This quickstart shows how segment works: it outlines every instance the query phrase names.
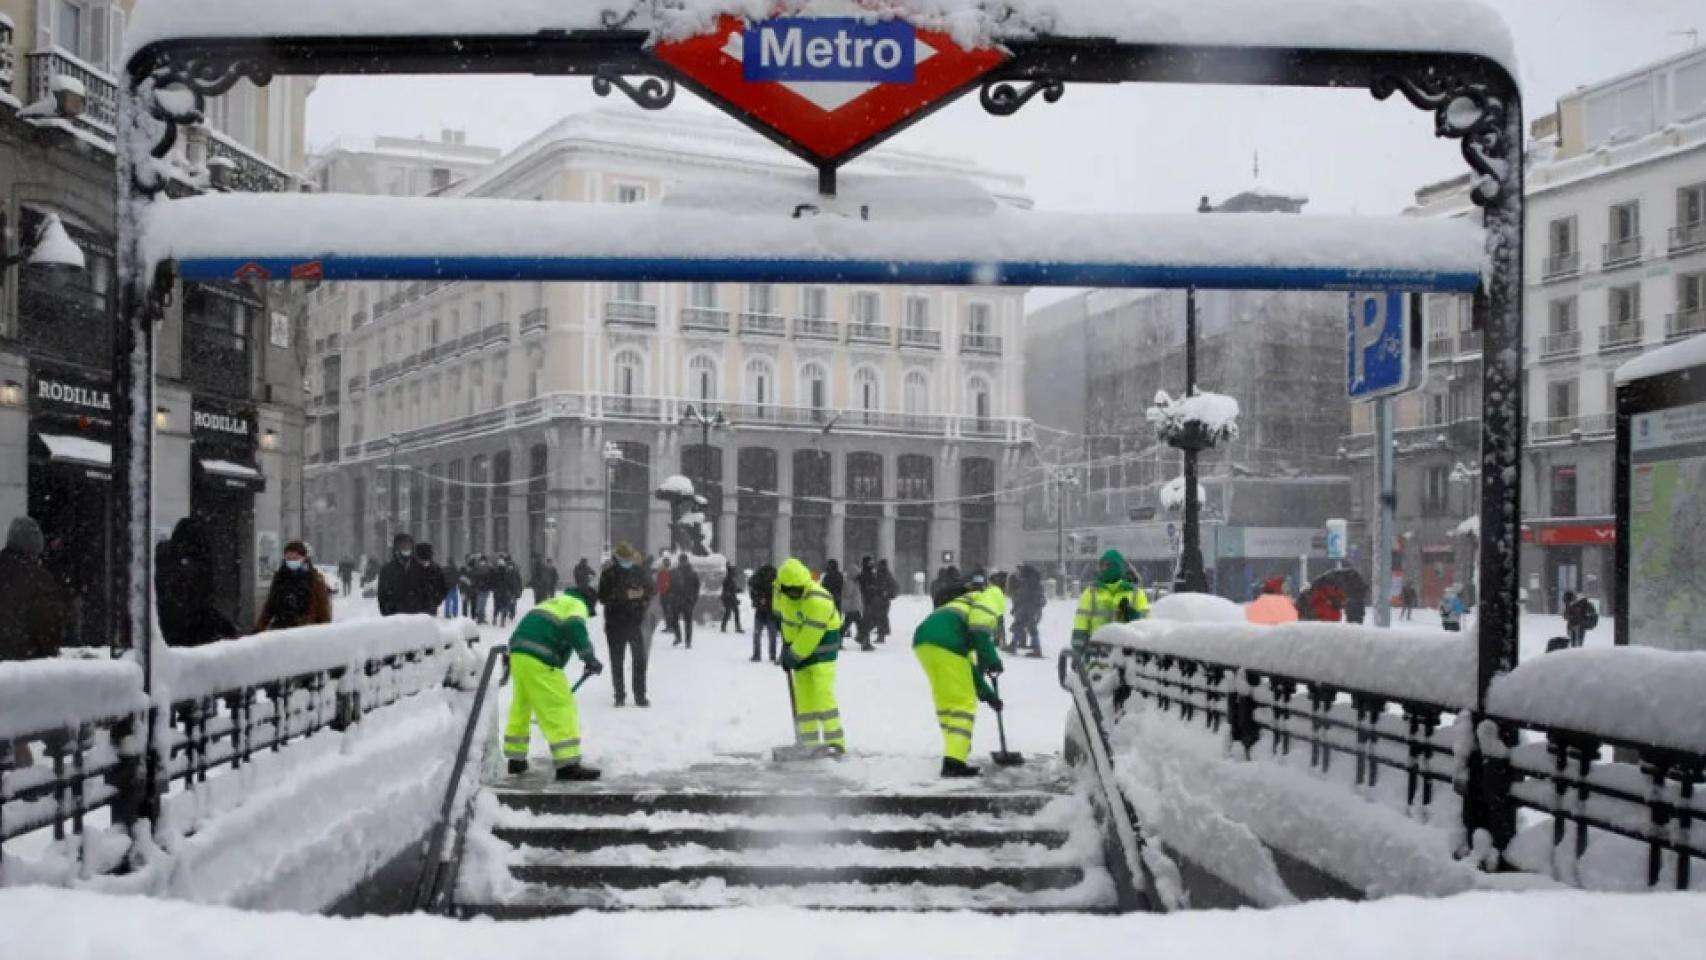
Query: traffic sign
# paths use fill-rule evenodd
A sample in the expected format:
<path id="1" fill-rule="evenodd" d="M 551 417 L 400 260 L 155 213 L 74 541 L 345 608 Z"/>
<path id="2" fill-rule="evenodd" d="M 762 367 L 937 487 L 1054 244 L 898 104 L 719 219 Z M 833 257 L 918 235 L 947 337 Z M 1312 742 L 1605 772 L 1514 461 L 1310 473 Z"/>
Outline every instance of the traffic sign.
<path id="1" fill-rule="evenodd" d="M 1347 396 L 1353 400 L 1370 400 L 1402 394 L 1419 388 L 1423 382 L 1427 365 L 1419 325 L 1410 311 L 1411 295 L 1402 291 L 1379 291 L 1351 294 L 1347 322 Z"/>
<path id="2" fill-rule="evenodd" d="M 720 108 L 764 132 L 809 162 L 835 167 L 914 120 L 962 94 L 1010 57 L 1000 48 L 966 49 L 945 33 L 922 29 L 905 20 L 857 16 L 813 16 L 809 10 L 796 15 L 753 21 L 722 15 L 708 33 L 658 44 L 653 54 L 674 69 L 681 81 Z"/>
<path id="3" fill-rule="evenodd" d="M 1342 560 L 1347 558 L 1347 520 L 1343 518 L 1329 518 L 1326 522 L 1325 551 L 1328 559 L 1335 560 Z"/>

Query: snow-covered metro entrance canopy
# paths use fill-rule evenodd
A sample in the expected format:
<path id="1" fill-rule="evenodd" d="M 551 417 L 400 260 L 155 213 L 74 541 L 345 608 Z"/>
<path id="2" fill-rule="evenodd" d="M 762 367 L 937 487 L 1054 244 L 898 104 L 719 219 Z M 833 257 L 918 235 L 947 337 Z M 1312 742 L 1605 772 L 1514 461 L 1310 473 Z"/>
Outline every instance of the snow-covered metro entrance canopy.
<path id="1" fill-rule="evenodd" d="M 132 20 L 118 132 L 123 201 L 119 257 L 124 324 L 115 347 L 115 416 L 128 426 L 114 441 L 113 466 L 138 495 L 117 498 L 131 601 L 120 636 L 146 636 L 152 406 L 151 328 L 174 279 L 593 279 L 1290 288 L 1395 287 L 1473 292 L 1484 333 L 1480 658 L 1477 695 L 1516 660 L 1522 413 L 1522 111 L 1508 31 L 1478 0 L 875 0 L 296 0 L 140 0 Z M 837 179 L 839 167 L 885 137 L 971 91 L 995 118 L 1057 102 L 1073 85 L 1157 82 L 1357 89 L 1433 113 L 1437 136 L 1456 140 L 1475 179 L 1470 198 L 1484 211 L 1483 224 L 1313 218 L 1072 216 L 1000 208 L 979 195 L 920 198 L 921 184 Z M 665 109 L 685 85 L 818 169 L 817 182 L 782 183 L 760 195 L 708 200 L 683 190 L 671 203 L 615 210 L 595 205 L 214 194 L 173 199 L 168 161 L 180 127 L 200 121 L 207 96 L 280 75 L 428 73 L 588 77 L 599 94 L 621 93 L 646 109 Z"/>

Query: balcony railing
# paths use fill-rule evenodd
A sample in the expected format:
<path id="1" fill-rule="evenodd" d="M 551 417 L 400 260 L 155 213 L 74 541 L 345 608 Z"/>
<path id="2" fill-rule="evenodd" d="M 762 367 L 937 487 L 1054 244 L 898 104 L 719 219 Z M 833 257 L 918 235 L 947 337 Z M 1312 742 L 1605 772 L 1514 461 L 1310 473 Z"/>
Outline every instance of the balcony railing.
<path id="1" fill-rule="evenodd" d="M 1692 250 L 1706 246 L 1706 220 L 1678 225 L 1669 229 L 1669 252 L 1674 254 Z"/>
<path id="2" fill-rule="evenodd" d="M 222 189 L 244 192 L 284 192 L 290 187 L 290 178 L 285 172 L 225 134 L 213 129 L 207 139 L 207 156 L 210 167 L 221 166 L 228 171 L 216 181 Z"/>
<path id="3" fill-rule="evenodd" d="M 1482 351 L 1484 339 L 1483 332 L 1478 330 L 1464 330 L 1459 332 L 1458 338 L 1458 349 L 1460 353 L 1478 353 Z"/>
<path id="4" fill-rule="evenodd" d="M 724 309 L 688 306 L 681 309 L 680 318 L 682 330 L 718 333 L 729 333 L 731 322 L 730 313 Z"/>
<path id="5" fill-rule="evenodd" d="M 480 343 L 482 347 L 507 344 L 510 340 L 509 323 L 502 321 L 487 325 L 480 333 Z"/>
<path id="6" fill-rule="evenodd" d="M 1635 264 L 1642 258 L 1642 240 L 1638 235 L 1608 242 L 1602 245 L 1602 267 L 1607 269 Z"/>
<path id="7" fill-rule="evenodd" d="M 1706 332 L 1706 309 L 1697 307 L 1690 310 L 1683 310 L 1667 316 L 1666 333 L 1667 341 L 1680 339 Z"/>
<path id="8" fill-rule="evenodd" d="M 1600 352 L 1606 352 L 1639 347 L 1644 337 L 1644 323 L 1637 318 L 1623 322 L 1601 326 L 1600 337 Z"/>
<path id="9" fill-rule="evenodd" d="M 1542 336 L 1540 343 L 1540 356 L 1542 360 L 1553 359 L 1578 355 L 1580 350 L 1580 330 L 1572 330 Z"/>
<path id="10" fill-rule="evenodd" d="M 997 355 L 1001 354 L 1003 347 L 1002 337 L 994 335 L 973 333 L 963 333 L 960 338 L 960 352 L 965 353 L 971 353 Z"/>
<path id="11" fill-rule="evenodd" d="M 520 318 L 520 331 L 522 336 L 526 337 L 547 332 L 549 325 L 549 313 L 547 308 L 541 307 L 524 312 Z"/>
<path id="12" fill-rule="evenodd" d="M 855 323 L 848 327 L 848 336 L 849 342 L 877 343 L 886 344 L 890 342 L 891 336 L 891 329 L 887 324 Z"/>
<path id="13" fill-rule="evenodd" d="M 661 416 L 663 404 L 661 398 L 606 394 L 602 402 L 603 413 L 607 417 L 615 419 L 632 419 L 655 420 Z"/>
<path id="14" fill-rule="evenodd" d="M 1451 359 L 1453 352 L 1453 344 L 1450 336 L 1435 336 L 1428 339 L 1428 355 L 1431 362 L 1446 362 Z"/>
<path id="15" fill-rule="evenodd" d="M 347 392 L 353 394 L 364 390 L 367 384 L 366 378 L 359 375 L 349 377 L 346 383 Z"/>
<path id="16" fill-rule="evenodd" d="M 806 339 L 835 341 L 839 339 L 839 325 L 837 321 L 823 318 L 796 318 L 794 322 L 794 335 L 796 339 Z"/>
<path id="17" fill-rule="evenodd" d="M 944 340 L 941 331 L 918 327 L 901 326 L 900 331 L 900 346 L 929 349 L 940 349 Z"/>
<path id="18" fill-rule="evenodd" d="M 365 325 L 368 321 L 368 314 L 366 310 L 353 312 L 350 319 L 350 326 L 352 330 L 357 329 Z"/>
<path id="19" fill-rule="evenodd" d="M 1612 413 L 1578 415 L 1535 420 L 1530 422 L 1530 441 L 1543 441 L 1594 435 L 1611 434 L 1615 429 L 1615 418 Z"/>
<path id="20" fill-rule="evenodd" d="M 115 129 L 118 103 L 118 84 L 112 77 L 57 47 L 46 51 L 34 52 L 28 55 L 30 86 L 27 100 L 32 102 L 52 96 L 53 81 L 57 76 L 75 79 L 84 87 L 86 98 L 85 109 L 77 120 L 110 136 Z"/>
<path id="21" fill-rule="evenodd" d="M 1572 276 L 1580 272 L 1580 251 L 1568 251 L 1548 256 L 1543 261 L 1543 279 L 1552 279 Z"/>
<path id="22" fill-rule="evenodd" d="M 654 327 L 657 322 L 658 308 L 656 304 L 630 301 L 612 300 L 605 303 L 605 319 L 607 324 Z"/>
<path id="23" fill-rule="evenodd" d="M 0 93 L 11 94 L 14 86 L 14 65 L 15 61 L 14 32 L 12 22 L 9 18 L 0 18 Z"/>
<path id="24" fill-rule="evenodd" d="M 740 323 L 741 334 L 748 335 L 774 337 L 783 337 L 786 332 L 786 319 L 780 315 L 765 313 L 742 313 Z"/>

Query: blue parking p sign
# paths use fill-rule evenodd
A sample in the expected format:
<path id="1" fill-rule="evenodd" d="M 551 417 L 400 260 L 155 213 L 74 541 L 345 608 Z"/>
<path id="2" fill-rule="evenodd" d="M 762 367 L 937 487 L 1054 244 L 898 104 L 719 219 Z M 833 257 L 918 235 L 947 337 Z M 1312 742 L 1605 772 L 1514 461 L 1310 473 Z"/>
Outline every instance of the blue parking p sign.
<path id="1" fill-rule="evenodd" d="M 1418 387 L 1425 364 L 1420 356 L 1420 339 L 1413 336 L 1408 308 L 1410 295 L 1402 291 L 1379 291 L 1351 294 L 1347 322 L 1347 396 L 1353 400 L 1370 400 L 1403 393 Z"/>

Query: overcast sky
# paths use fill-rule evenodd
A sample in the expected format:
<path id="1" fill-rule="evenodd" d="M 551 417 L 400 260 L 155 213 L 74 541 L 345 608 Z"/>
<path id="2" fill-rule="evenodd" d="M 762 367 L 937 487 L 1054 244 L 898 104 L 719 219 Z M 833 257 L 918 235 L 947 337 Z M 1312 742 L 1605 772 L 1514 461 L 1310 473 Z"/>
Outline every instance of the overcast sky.
<path id="1" fill-rule="evenodd" d="M 970 97 L 893 140 L 897 146 L 965 156 L 1024 175 L 1039 206 L 1062 209 L 1190 210 L 1201 194 L 1222 198 L 1251 184 L 1253 155 L 1260 155 L 1262 185 L 1311 197 L 1311 213 L 1393 213 L 1408 204 L 1417 186 L 1466 171 L 1454 144 L 1432 138 L 1432 117 L 1401 102 L 1376 103 L 1364 92 L 1125 85 L 1117 88 L 1070 87 L 1064 100 L 1052 106 L 1036 100 L 1015 118 L 991 118 Z M 619 94 L 609 101 L 594 97 L 585 79 L 413 78 L 327 78 L 311 98 L 308 117 L 309 143 L 319 148 L 339 138 L 386 134 L 435 136 L 444 127 L 467 130 L 469 141 L 511 148 L 564 114 L 590 109 L 636 110 Z M 1674 32 L 1695 28 L 1706 35 L 1706 3 L 1701 0 L 1493 0 L 1515 35 L 1529 119 L 1550 111 L 1558 95 L 1688 48 L 1689 39 Z M 685 93 L 672 110 L 708 111 Z"/>

